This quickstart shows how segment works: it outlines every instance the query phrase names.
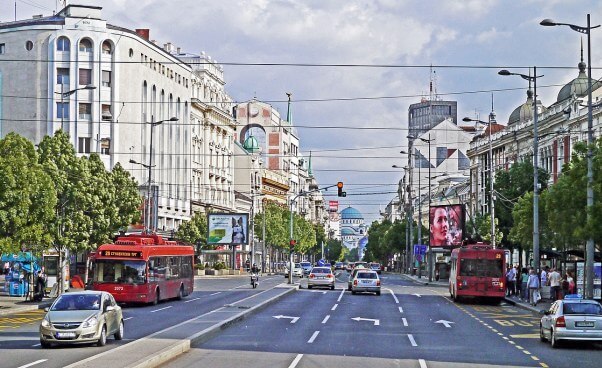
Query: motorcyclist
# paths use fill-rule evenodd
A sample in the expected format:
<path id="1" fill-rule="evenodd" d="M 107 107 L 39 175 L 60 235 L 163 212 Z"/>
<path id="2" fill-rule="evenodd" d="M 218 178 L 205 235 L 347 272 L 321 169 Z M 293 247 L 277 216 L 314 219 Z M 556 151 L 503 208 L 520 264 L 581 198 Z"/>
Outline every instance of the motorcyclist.
<path id="1" fill-rule="evenodd" d="M 254 274 L 259 274 L 259 269 L 255 263 L 254 262 L 251 268 L 251 273 Z"/>

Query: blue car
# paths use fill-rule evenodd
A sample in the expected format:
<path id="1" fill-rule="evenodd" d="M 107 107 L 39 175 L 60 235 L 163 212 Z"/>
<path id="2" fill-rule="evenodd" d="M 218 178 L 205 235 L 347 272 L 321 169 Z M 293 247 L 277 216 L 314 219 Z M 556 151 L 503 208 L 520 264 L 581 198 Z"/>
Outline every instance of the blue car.
<path id="1" fill-rule="evenodd" d="M 309 275 L 313 267 L 312 266 L 310 262 L 304 261 L 299 263 L 303 269 L 303 273 L 305 277 L 306 276 Z"/>

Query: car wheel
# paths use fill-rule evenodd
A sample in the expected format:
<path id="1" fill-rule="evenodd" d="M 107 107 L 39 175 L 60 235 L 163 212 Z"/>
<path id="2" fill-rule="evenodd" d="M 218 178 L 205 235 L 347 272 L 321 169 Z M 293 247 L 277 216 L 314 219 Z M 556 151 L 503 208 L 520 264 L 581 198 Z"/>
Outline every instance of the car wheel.
<path id="1" fill-rule="evenodd" d="M 40 343 L 42 348 L 50 348 L 51 346 L 52 345 L 48 342 L 42 339 L 40 339 Z"/>
<path id="2" fill-rule="evenodd" d="M 352 291 L 352 295 L 356 295 L 356 291 L 352 290 L 351 293 Z"/>
<path id="3" fill-rule="evenodd" d="M 156 289 L 156 294 L 155 298 L 152 303 L 153 305 L 157 305 L 159 303 L 160 297 L 160 290 L 158 289 Z"/>
<path id="4" fill-rule="evenodd" d="M 545 336 L 543 327 L 540 323 L 540 341 L 544 342 L 548 340 L 547 339 Z"/>
<path id="5" fill-rule="evenodd" d="M 352 290 L 351 286 L 348 285 L 348 286 L 347 290 L 350 291 Z"/>
<path id="6" fill-rule="evenodd" d="M 313 286 L 308 284 L 307 288 L 310 289 L 312 289 Z"/>
<path id="7" fill-rule="evenodd" d="M 376 293 L 377 296 L 380 296 L 381 294 L 380 290 L 379 292 L 378 290 Z"/>
<path id="8" fill-rule="evenodd" d="M 555 335 L 555 333 L 553 329 L 551 329 L 551 334 L 550 339 L 551 347 L 554 348 L 559 348 L 559 344 L 560 344 Z"/>
<path id="9" fill-rule="evenodd" d="M 331 285 L 330 289 L 333 290 L 335 289 L 335 285 L 333 285 L 335 284 Z"/>
<path id="10" fill-rule="evenodd" d="M 104 325 L 101 330 L 101 333 L 97 343 L 98 346 L 105 346 L 107 341 L 107 337 L 106 332 L 107 334 L 106 328 Z"/>
<path id="11" fill-rule="evenodd" d="M 181 300 L 184 296 L 184 286 L 182 285 L 181 284 L 177 298 L 179 300 Z"/>
<path id="12" fill-rule="evenodd" d="M 114 338 L 117 340 L 122 340 L 124 335 L 124 325 L 123 321 L 120 321 L 120 323 L 119 327 L 117 331 L 114 335 Z"/>

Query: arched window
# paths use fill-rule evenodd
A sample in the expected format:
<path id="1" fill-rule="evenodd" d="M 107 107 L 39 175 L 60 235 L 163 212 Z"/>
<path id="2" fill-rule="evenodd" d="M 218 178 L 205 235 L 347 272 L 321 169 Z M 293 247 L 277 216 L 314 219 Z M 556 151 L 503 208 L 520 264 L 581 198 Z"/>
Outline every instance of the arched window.
<path id="1" fill-rule="evenodd" d="M 70 42 L 68 38 L 63 36 L 62 36 L 58 38 L 57 43 L 57 51 L 69 52 L 70 50 Z"/>
<path id="2" fill-rule="evenodd" d="M 110 42 L 111 41 L 105 40 L 102 45 L 102 53 L 104 54 L 108 54 L 108 55 L 112 54 L 112 46 Z M 133 55 L 133 52 L 132 53 Z"/>
<path id="3" fill-rule="evenodd" d="M 92 42 L 90 39 L 86 38 L 84 39 L 82 39 L 79 44 L 79 51 L 82 52 L 88 53 L 92 53 Z"/>

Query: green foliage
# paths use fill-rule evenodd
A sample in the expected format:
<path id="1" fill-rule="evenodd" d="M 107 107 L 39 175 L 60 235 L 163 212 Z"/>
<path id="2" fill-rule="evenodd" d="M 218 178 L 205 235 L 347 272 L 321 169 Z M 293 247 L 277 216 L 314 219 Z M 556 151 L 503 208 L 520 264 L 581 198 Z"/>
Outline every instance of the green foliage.
<path id="1" fill-rule="evenodd" d="M 195 244 L 197 248 L 197 253 L 201 249 L 207 249 L 207 214 L 195 213 L 192 218 L 188 221 L 183 222 L 179 227 L 176 233 L 176 238 L 183 241 L 193 244 Z"/>
<path id="2" fill-rule="evenodd" d="M 219 261 L 215 263 L 214 263 L 213 267 L 216 271 L 217 270 L 227 269 L 227 267 L 224 262 L 219 262 Z"/>
<path id="3" fill-rule="evenodd" d="M 14 133 L 9 133 L 4 139 L 0 139 L 0 253 L 13 253 L 19 251 L 23 245 L 30 250 L 36 246 L 47 246 L 52 243 L 52 239 L 47 230 L 46 224 L 53 219 L 56 202 L 56 192 L 50 176 L 46 174 L 38 163 L 38 158 L 33 144 L 24 138 Z"/>
<path id="4" fill-rule="evenodd" d="M 284 206 L 270 201 L 266 201 L 263 210 L 266 213 L 259 213 L 255 214 L 254 223 L 254 228 L 255 234 L 262 234 L 263 228 L 263 222 L 265 217 L 266 230 L 265 239 L 267 245 L 284 250 L 288 250 L 290 235 L 290 211 Z M 296 252 L 307 253 L 311 251 L 318 243 L 316 230 L 321 231 L 312 224 L 303 217 L 293 212 L 293 238 L 297 241 Z"/>
<path id="5" fill-rule="evenodd" d="M 400 253 L 405 254 L 406 246 L 406 231 L 407 221 L 398 221 L 391 223 L 388 219 L 381 222 L 375 221 L 372 223 L 368 232 L 369 236 L 369 242 L 364 256 L 364 260 L 374 261 L 386 264 L 391 257 L 396 253 Z"/>

